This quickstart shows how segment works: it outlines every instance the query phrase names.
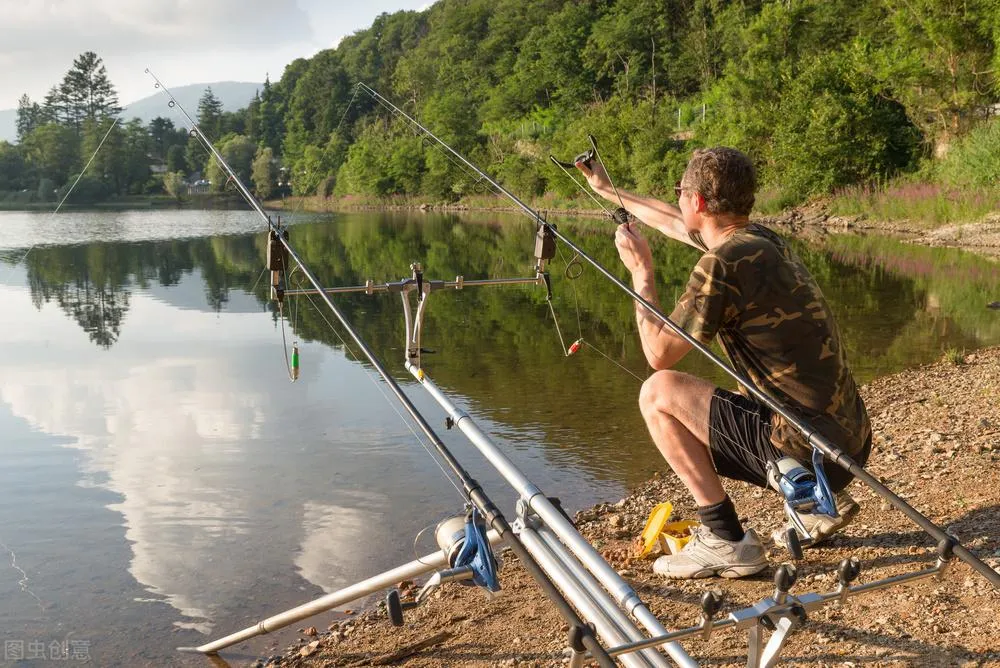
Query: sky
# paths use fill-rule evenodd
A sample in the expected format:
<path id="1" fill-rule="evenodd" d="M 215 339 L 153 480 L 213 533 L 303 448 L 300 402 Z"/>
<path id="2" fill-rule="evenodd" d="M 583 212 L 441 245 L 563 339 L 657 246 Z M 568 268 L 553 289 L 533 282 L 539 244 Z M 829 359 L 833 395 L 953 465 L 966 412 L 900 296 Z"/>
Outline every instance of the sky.
<path id="1" fill-rule="evenodd" d="M 364 2 L 331 0 L 91 0 L 0 0 L 0 109 L 14 109 L 22 93 L 39 103 L 51 87 L 59 83 L 77 56 L 89 49 L 102 58 L 123 106 L 155 93 L 151 79 L 144 71 L 148 67 L 168 87 L 220 81 L 262 82 L 266 75 L 277 81 L 287 63 L 337 45 L 342 38 L 367 27 L 380 13 L 428 8 L 433 0 L 368 0 Z"/>

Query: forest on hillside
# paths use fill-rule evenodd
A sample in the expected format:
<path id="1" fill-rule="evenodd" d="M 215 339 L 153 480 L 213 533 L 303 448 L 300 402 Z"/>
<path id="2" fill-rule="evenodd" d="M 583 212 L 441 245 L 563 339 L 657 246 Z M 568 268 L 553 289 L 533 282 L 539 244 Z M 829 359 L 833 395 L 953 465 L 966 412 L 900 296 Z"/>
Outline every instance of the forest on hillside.
<path id="1" fill-rule="evenodd" d="M 786 205 L 856 184 L 875 185 L 912 173 L 960 187 L 995 188 L 1000 176 L 1000 129 L 997 122 L 1000 2 L 988 0 L 440 0 L 425 11 L 385 14 L 335 47 L 289 64 L 278 82 L 266 82 L 258 98 L 238 114 L 224 115 L 199 107 L 199 124 L 264 198 L 273 193 L 279 165 L 287 169 L 295 195 L 414 195 L 448 202 L 483 190 L 478 180 L 355 85 L 365 81 L 523 197 L 575 194 L 574 184 L 546 160 L 549 153 L 568 158 L 587 148 L 586 134 L 596 135 L 614 179 L 624 187 L 666 196 L 694 147 L 723 144 L 746 150 L 759 166 L 763 187 Z M 217 174 L 217 167 L 186 140 L 185 161 L 175 160 L 170 172 Z M 4 189 L 2 161 L 22 146 L 23 174 L 31 174 L 33 135 L 0 149 L 0 190 Z M 79 161 L 94 141 L 80 141 Z M 69 178 L 72 169 L 45 178 Z M 223 188 L 225 179 L 213 178 L 213 188 Z"/>

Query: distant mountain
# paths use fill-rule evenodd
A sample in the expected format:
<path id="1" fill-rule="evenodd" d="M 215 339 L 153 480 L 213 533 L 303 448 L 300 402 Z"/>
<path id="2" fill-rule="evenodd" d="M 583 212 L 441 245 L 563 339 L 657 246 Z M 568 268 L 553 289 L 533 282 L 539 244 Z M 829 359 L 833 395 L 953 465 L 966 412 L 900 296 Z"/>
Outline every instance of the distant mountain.
<path id="1" fill-rule="evenodd" d="M 214 95 L 221 101 L 225 111 L 236 111 L 246 107 L 253 98 L 255 92 L 262 88 L 263 83 L 239 82 L 221 82 L 194 84 L 172 88 L 171 91 L 180 104 L 191 116 L 196 118 L 198 102 L 207 87 L 211 87 Z M 126 121 L 138 116 L 146 124 L 158 115 L 170 119 L 178 126 L 185 125 L 183 117 L 178 110 L 168 108 L 166 94 L 162 91 L 127 105 L 124 115 Z M 16 141 L 16 109 L 0 110 L 0 141 L 6 140 L 12 142 Z"/>
<path id="2" fill-rule="evenodd" d="M 263 87 L 263 83 L 239 82 L 228 81 L 188 85 L 170 88 L 171 92 L 180 104 L 193 118 L 197 118 L 198 103 L 206 88 L 211 87 L 214 95 L 221 101 L 225 111 L 236 111 L 246 107 L 252 100 L 255 92 Z M 139 100 L 128 105 L 123 117 L 126 121 L 138 116 L 145 124 L 158 116 L 171 119 L 178 126 L 184 125 L 183 116 L 179 111 L 168 107 L 166 94 L 161 91 L 155 94 Z"/>

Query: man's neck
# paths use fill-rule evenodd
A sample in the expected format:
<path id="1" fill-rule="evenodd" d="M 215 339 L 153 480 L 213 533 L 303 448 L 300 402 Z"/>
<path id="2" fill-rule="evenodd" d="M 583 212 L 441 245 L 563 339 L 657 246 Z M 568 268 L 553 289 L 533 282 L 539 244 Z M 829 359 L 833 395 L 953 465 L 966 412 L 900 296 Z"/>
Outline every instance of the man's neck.
<path id="1" fill-rule="evenodd" d="M 728 216 L 722 217 L 705 218 L 700 231 L 702 238 L 709 249 L 713 249 L 720 245 L 730 238 L 735 233 L 746 228 L 749 223 L 749 217 L 745 216 Z"/>

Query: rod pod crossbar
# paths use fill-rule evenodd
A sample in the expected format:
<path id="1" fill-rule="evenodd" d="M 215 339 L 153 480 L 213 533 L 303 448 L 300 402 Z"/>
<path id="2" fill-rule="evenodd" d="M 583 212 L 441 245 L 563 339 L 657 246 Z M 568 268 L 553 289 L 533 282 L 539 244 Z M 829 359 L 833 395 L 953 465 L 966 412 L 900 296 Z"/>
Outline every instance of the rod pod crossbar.
<path id="1" fill-rule="evenodd" d="M 453 455 L 352 325 L 323 290 L 315 275 L 290 243 L 283 229 L 279 228 L 265 212 L 257 200 L 213 144 L 171 93 L 147 67 L 146 71 L 169 98 L 169 105 L 178 109 L 189 122 L 191 131 L 214 157 L 245 200 L 267 225 L 271 237 L 276 237 L 311 285 L 320 292 L 319 296 L 385 382 L 410 417 L 433 444 L 438 455 L 449 467 L 456 478 L 461 482 L 464 496 L 480 513 L 490 528 L 497 532 L 569 624 L 574 654 L 581 654 L 584 648 L 592 654 L 601 666 L 609 667 L 615 664 L 588 627 L 512 532 L 507 521 L 474 478 L 469 474 Z"/>
<path id="2" fill-rule="evenodd" d="M 640 295 L 543 218 L 540 213 L 526 204 L 476 165 L 367 84 L 360 82 L 356 86 L 422 131 L 512 202 L 538 225 L 550 228 L 553 235 L 660 321 L 747 390 L 753 397 L 784 418 L 799 430 L 811 447 L 819 451 L 828 459 L 850 473 L 901 511 L 939 544 L 943 541 L 950 542 L 955 555 L 983 576 L 1000 591 L 1000 574 L 966 548 L 953 536 L 947 533 L 886 486 L 804 420 L 755 386 L 704 345 L 675 323 L 658 308 Z"/>

